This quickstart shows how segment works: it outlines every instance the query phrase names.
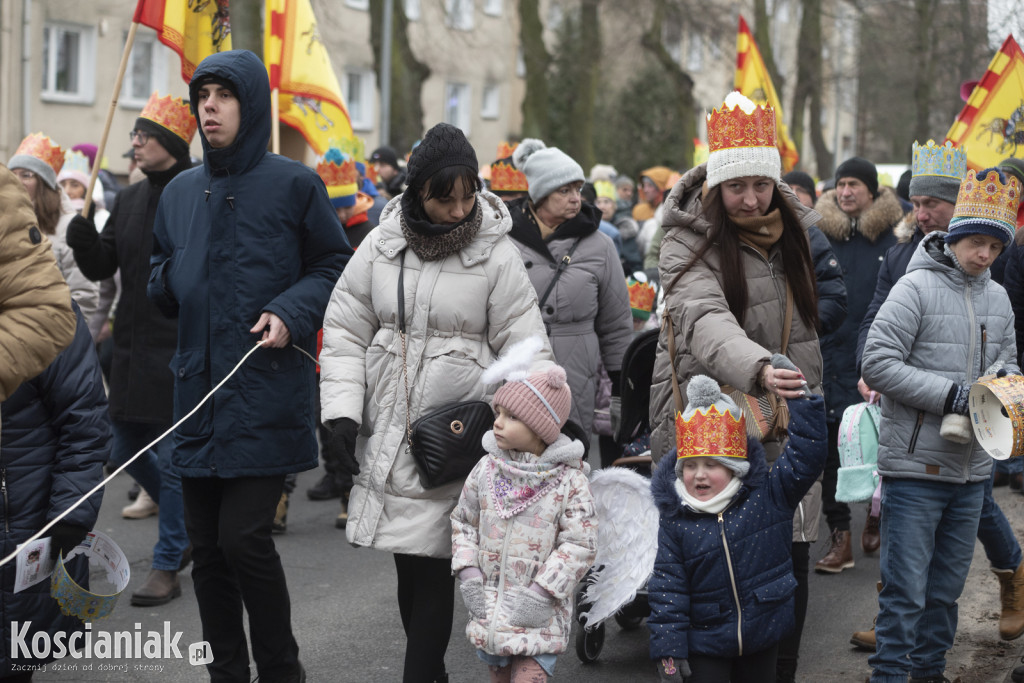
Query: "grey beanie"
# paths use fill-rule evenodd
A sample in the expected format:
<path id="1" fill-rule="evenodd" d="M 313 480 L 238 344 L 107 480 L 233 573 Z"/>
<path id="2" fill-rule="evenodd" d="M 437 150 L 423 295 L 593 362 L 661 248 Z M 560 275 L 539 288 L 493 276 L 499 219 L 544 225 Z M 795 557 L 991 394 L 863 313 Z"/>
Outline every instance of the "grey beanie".
<path id="1" fill-rule="evenodd" d="M 919 175 L 911 177 L 909 191 L 909 197 L 922 196 L 933 197 L 954 204 L 956 203 L 959 189 L 961 182 L 955 178 L 936 175 Z"/>
<path id="2" fill-rule="evenodd" d="M 513 153 L 513 164 L 527 177 L 529 197 L 534 203 L 538 203 L 557 189 L 569 183 L 586 181 L 585 175 L 581 166 L 569 156 L 557 148 L 549 148 L 540 139 L 526 138 L 518 145 Z"/>
<path id="3" fill-rule="evenodd" d="M 27 154 L 16 154 L 10 158 L 7 166 L 10 170 L 19 169 L 24 169 L 34 172 L 48 186 L 52 189 L 57 190 L 57 176 L 52 167 L 41 159 Z"/>
<path id="4" fill-rule="evenodd" d="M 742 411 L 732 398 L 726 394 L 722 393 L 719 384 L 713 379 L 704 375 L 694 375 L 688 383 L 686 392 L 688 403 L 682 414 L 682 420 L 687 421 L 700 409 L 706 411 L 713 407 L 723 415 L 728 411 L 737 420 L 744 416 Z M 738 477 L 743 478 L 749 473 L 750 465 L 746 458 L 715 456 L 709 456 L 714 460 L 734 471 Z M 682 477 L 682 468 L 687 456 L 680 456 L 677 461 L 675 470 L 677 477 Z"/>

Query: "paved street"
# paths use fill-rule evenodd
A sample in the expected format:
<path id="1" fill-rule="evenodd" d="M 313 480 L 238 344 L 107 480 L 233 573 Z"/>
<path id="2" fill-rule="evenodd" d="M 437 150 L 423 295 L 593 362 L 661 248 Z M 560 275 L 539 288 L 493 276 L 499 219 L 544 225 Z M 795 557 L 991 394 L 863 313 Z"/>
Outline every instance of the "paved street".
<path id="1" fill-rule="evenodd" d="M 395 602 L 395 577 L 390 554 L 350 547 L 333 524 L 337 502 L 308 502 L 304 491 L 320 477 L 318 471 L 302 474 L 290 512 L 288 534 L 276 538 L 288 575 L 293 603 L 293 621 L 309 680 L 347 683 L 400 681 L 404 638 Z M 857 550 L 857 567 L 838 576 L 811 575 L 811 599 L 798 678 L 801 682 L 864 681 L 868 656 L 847 645 L 851 631 L 869 627 L 876 607 L 877 558 L 862 558 Z M 117 541 L 133 564 L 132 582 L 109 619 L 94 623 L 93 632 L 122 630 L 163 631 L 165 619 L 173 631 L 182 631 L 179 647 L 186 658 L 188 644 L 202 639 L 189 572 L 182 575 L 183 597 L 159 608 L 137 608 L 129 605 L 128 594 L 144 580 L 156 531 L 156 517 L 139 521 L 122 520 L 119 510 L 126 504 L 127 478 L 120 478 L 110 486 L 97 527 Z M 962 677 L 963 683 L 1008 682 L 1008 674 L 1024 650 L 1024 639 L 1003 647 L 997 639 L 998 586 L 978 545 L 966 593 L 960 602 L 960 626 L 957 642 L 949 657 L 948 678 Z M 610 622 L 603 650 L 596 664 L 582 665 L 572 650 L 559 658 L 555 680 L 593 683 L 658 680 L 647 658 L 646 628 L 626 632 Z M 205 680 L 205 669 L 191 665 L 184 659 L 92 660 L 92 671 L 85 660 L 65 659 L 34 678 L 39 681 L 149 681 L 170 682 Z M 486 671 L 465 639 L 461 602 L 456 598 L 457 616 L 447 660 L 452 683 L 486 680 Z M 1020 538 L 1024 529 L 1024 496 L 997 488 L 997 499 L 1012 520 Z M 859 538 L 864 509 L 855 510 L 855 538 Z M 825 552 L 823 541 L 812 548 L 812 563 Z M 121 666 L 121 670 L 100 670 L 110 666 Z"/>

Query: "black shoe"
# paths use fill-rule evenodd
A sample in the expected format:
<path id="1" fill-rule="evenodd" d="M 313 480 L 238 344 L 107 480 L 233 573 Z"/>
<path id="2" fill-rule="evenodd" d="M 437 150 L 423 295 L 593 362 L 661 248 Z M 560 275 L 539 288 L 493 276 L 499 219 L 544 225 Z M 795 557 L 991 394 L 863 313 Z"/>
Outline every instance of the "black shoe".
<path id="1" fill-rule="evenodd" d="M 328 500 L 340 497 L 342 492 L 340 487 L 336 483 L 332 474 L 329 473 L 324 475 L 318 483 L 307 490 L 307 495 L 310 500 Z"/>
<path id="2" fill-rule="evenodd" d="M 941 676 L 932 676 L 924 678 L 919 678 L 909 677 L 909 683 L 952 683 L 946 677 L 939 675 Z"/>
<path id="3" fill-rule="evenodd" d="M 1024 663 L 1014 668 L 1011 674 L 1011 680 L 1015 683 L 1024 683 Z"/>
<path id="4" fill-rule="evenodd" d="M 128 498 L 130 501 L 134 501 L 138 498 L 141 488 L 137 481 L 133 483 L 128 492 Z"/>

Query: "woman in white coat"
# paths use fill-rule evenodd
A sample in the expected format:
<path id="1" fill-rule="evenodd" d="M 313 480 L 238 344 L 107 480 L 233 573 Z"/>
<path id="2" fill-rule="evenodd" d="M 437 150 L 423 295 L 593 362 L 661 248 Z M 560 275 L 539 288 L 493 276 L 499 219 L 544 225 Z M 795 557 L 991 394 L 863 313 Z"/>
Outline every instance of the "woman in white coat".
<path id="1" fill-rule="evenodd" d="M 451 574 L 452 535 L 449 516 L 460 496 L 463 480 L 427 489 L 407 447 L 406 424 L 449 403 L 489 399 L 496 387 L 482 384 L 481 373 L 508 345 L 534 335 L 545 335 L 537 300 L 516 247 L 507 236 L 512 222 L 503 201 L 480 188 L 476 155 L 461 131 L 445 123 L 431 128 L 408 162 L 408 191 L 390 201 L 382 213 L 380 225 L 367 236 L 339 280 L 325 315 L 321 379 L 322 420 L 331 432 L 325 451 L 344 469 L 359 470 L 348 506 L 347 538 L 352 544 L 395 553 L 399 608 L 407 638 L 403 682 L 447 682 L 444 657 L 453 624 L 454 586 Z M 398 331 L 399 272 L 404 272 L 405 351 Z M 545 364 L 552 360 L 547 346 L 537 358 Z"/>

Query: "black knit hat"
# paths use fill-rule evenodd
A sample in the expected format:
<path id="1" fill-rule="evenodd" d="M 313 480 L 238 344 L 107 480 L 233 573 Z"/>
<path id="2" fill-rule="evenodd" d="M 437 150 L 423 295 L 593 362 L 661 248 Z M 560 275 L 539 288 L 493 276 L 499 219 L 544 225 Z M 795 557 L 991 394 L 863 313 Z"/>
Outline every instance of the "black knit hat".
<path id="1" fill-rule="evenodd" d="M 475 172 L 480 171 L 475 151 L 461 130 L 447 123 L 439 123 L 428 131 L 421 142 L 413 151 L 407 165 L 408 183 L 410 188 L 421 188 L 439 169 L 451 166 L 467 166 Z"/>
<path id="2" fill-rule="evenodd" d="M 999 164 L 999 169 L 1006 173 L 1011 174 L 1017 178 L 1024 185 L 1024 159 L 1012 157 L 1004 160 Z"/>
<path id="3" fill-rule="evenodd" d="M 372 163 L 384 163 L 398 169 L 398 160 L 396 151 L 392 148 L 387 146 L 376 148 L 370 155 L 369 160 Z"/>
<path id="4" fill-rule="evenodd" d="M 810 175 L 801 171 L 792 171 L 782 176 L 782 180 L 791 187 L 798 187 L 804 189 L 811 197 L 813 201 L 817 201 L 817 194 L 814 181 Z"/>
<path id="5" fill-rule="evenodd" d="M 874 164 L 864 158 L 858 157 L 853 157 L 843 162 L 836 170 L 835 179 L 837 184 L 842 178 L 851 177 L 859 180 L 865 184 L 873 198 L 877 197 L 878 193 L 878 181 L 877 170 Z"/>

